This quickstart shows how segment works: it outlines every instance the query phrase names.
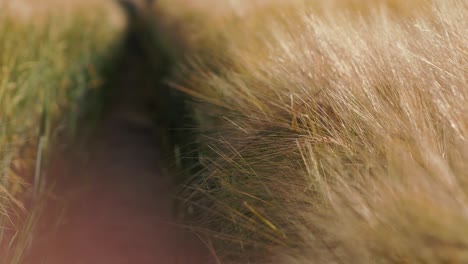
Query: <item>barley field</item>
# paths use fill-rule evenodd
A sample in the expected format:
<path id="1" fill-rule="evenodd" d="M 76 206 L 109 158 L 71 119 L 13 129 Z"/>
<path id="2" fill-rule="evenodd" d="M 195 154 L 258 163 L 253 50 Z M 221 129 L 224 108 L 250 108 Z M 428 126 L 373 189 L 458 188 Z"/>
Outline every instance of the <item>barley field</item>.
<path id="1" fill-rule="evenodd" d="M 57 228 L 51 224 L 40 234 L 48 234 L 29 258 L 39 261 L 35 254 L 46 260 L 40 263 L 63 264 L 64 259 L 84 262 L 100 261 L 101 264 L 132 260 L 172 259 L 175 262 L 304 264 L 307 263 L 406 264 L 468 263 L 468 0 L 216 0 L 111 1 L 0 0 L 0 263 L 24 263 L 39 234 L 36 230 L 50 197 L 58 200 L 67 198 L 50 191 L 55 187 L 47 176 L 53 151 L 74 143 L 73 137 L 84 137 L 78 130 L 96 125 L 97 135 L 90 141 L 92 146 L 85 146 L 86 162 L 76 160 L 73 177 L 64 179 L 57 193 L 74 193 L 68 214 Z M 94 120 L 101 124 L 78 122 L 90 106 L 105 107 L 103 98 L 89 98 L 108 84 L 116 87 L 107 91 L 107 100 L 111 102 L 106 117 Z M 101 68 L 113 63 L 114 76 L 106 75 Z M 63 216 L 50 210 L 48 219 L 59 220 Z M 69 148 L 68 153 L 76 154 L 79 150 Z M 68 156 L 68 163 L 80 154 Z M 185 255 L 176 262 L 173 255 Z M 121 54 L 113 53 L 118 45 Z"/>
<path id="2" fill-rule="evenodd" d="M 177 64 L 167 84 L 188 95 L 187 106 L 195 124 L 190 133 L 196 137 L 196 142 L 183 142 L 179 144 L 197 144 L 198 151 L 179 154 L 177 145 L 176 158 L 193 157 L 199 161 L 201 169 L 188 180 L 182 194 L 196 230 L 211 239 L 217 259 L 222 263 L 462 263 L 468 262 L 467 217 L 468 142 L 468 2 L 461 0 L 438 1 L 358 0 L 310 1 L 159 1 L 156 8 L 156 34 L 168 43 L 184 43 L 170 46 Z"/>

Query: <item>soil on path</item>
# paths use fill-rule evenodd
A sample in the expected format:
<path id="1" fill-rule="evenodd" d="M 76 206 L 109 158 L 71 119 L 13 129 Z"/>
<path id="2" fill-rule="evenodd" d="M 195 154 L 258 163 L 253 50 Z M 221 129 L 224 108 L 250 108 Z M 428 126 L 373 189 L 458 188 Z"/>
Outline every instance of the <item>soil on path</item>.
<path id="1" fill-rule="evenodd" d="M 206 247 L 195 235 L 188 232 L 177 224 L 174 215 L 173 179 L 163 168 L 160 139 L 165 129 L 154 122 L 154 96 L 155 82 L 146 75 L 151 74 L 146 61 L 145 55 L 136 45 L 130 35 L 127 41 L 127 47 L 120 64 L 110 83 L 112 87 L 110 102 L 104 118 L 91 137 L 84 152 L 80 155 L 76 153 L 57 155 L 52 164 L 50 177 L 58 180 L 55 190 L 60 205 L 48 210 L 43 219 L 47 219 L 46 228 L 37 239 L 33 255 L 27 263 L 67 264 L 210 264 Z M 86 162 L 77 160 L 77 156 L 86 157 Z"/>

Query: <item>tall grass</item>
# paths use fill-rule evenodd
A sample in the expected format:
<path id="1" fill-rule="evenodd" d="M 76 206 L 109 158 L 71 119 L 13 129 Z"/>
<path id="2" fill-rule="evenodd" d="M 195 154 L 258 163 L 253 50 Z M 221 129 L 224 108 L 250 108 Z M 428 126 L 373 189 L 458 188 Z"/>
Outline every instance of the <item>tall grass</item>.
<path id="1" fill-rule="evenodd" d="M 186 1 L 160 2 L 159 11 L 168 14 L 166 25 L 176 25 L 186 46 L 183 51 L 178 50 L 180 67 L 175 70 L 172 86 L 193 96 L 191 111 L 197 122 L 199 157 L 204 169 L 187 184 L 186 199 L 197 210 L 194 216 L 199 229 L 216 240 L 218 258 L 225 261 L 268 263 L 462 263 L 468 262 L 468 86 L 468 2 L 460 0 L 440 1 L 288 1 L 242 1 L 223 3 L 206 0 L 191 1 L 187 8 L 176 8 Z"/>
<path id="2" fill-rule="evenodd" d="M 14 6 L 0 1 L 0 19 L 0 207 L 0 263 L 17 263 L 26 249 L 40 210 L 39 203 L 44 192 L 50 187 L 45 176 L 49 152 L 58 135 L 73 130 L 76 120 L 80 114 L 79 106 L 84 94 L 91 89 L 97 89 L 103 81 L 96 68 L 116 34 L 118 27 L 108 17 L 107 11 L 95 6 L 71 9 L 64 13 L 59 9 L 53 10 L 58 6 L 42 3 L 40 12 L 35 10 L 34 2 L 30 3 L 19 1 Z"/>

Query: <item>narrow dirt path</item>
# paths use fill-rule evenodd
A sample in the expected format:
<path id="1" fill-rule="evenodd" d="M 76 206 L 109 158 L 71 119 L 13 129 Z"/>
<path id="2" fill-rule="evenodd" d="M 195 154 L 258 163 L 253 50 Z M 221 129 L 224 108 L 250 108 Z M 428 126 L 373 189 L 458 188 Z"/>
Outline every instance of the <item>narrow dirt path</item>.
<path id="1" fill-rule="evenodd" d="M 174 217 L 173 184 L 172 179 L 163 169 L 159 138 L 163 128 L 154 123 L 154 113 L 148 110 L 155 100 L 153 93 L 155 84 L 147 75 L 151 73 L 147 66 L 145 55 L 131 37 L 129 37 L 125 54 L 111 84 L 112 90 L 109 108 L 100 124 L 91 137 L 83 155 L 87 157 L 86 163 L 76 159 L 77 154 L 59 155 L 53 161 L 50 178 L 58 179 L 56 190 L 57 199 L 64 210 L 48 210 L 46 229 L 37 240 L 34 246 L 34 253 L 27 263 L 66 264 L 204 264 L 211 263 L 206 249 L 200 240 L 177 225 Z M 59 222 L 56 228 L 53 222 Z"/>

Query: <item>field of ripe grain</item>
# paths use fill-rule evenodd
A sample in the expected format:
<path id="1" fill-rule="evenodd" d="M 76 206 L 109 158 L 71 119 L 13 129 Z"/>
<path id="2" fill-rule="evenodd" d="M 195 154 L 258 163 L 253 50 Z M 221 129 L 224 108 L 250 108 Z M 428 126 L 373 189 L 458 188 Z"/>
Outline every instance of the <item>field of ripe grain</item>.
<path id="1" fill-rule="evenodd" d="M 468 2 L 462 0 L 400 1 L 396 0 L 272 1 L 177 1 L 158 1 L 157 35 L 168 43 L 179 43 L 167 47 L 178 64 L 169 82 L 172 87 L 191 96 L 187 103 L 197 126 L 191 132 L 197 136 L 198 153 L 176 153 L 177 159 L 196 155 L 202 168 L 188 183 L 184 194 L 198 230 L 212 239 L 219 260 L 230 263 L 467 263 L 468 256 Z"/>
<path id="2" fill-rule="evenodd" d="M 122 21 L 109 6 L 103 2 L 99 4 L 79 1 L 35 1 L 0 1 L 0 247 L 0 263 L 19 263 L 33 233 L 34 225 L 39 215 L 41 197 L 50 187 L 45 176 L 49 152 L 58 136 L 71 132 L 79 115 L 79 106 L 85 93 L 91 89 L 98 89 L 102 80 L 99 71 L 102 60 L 122 25 Z"/>

